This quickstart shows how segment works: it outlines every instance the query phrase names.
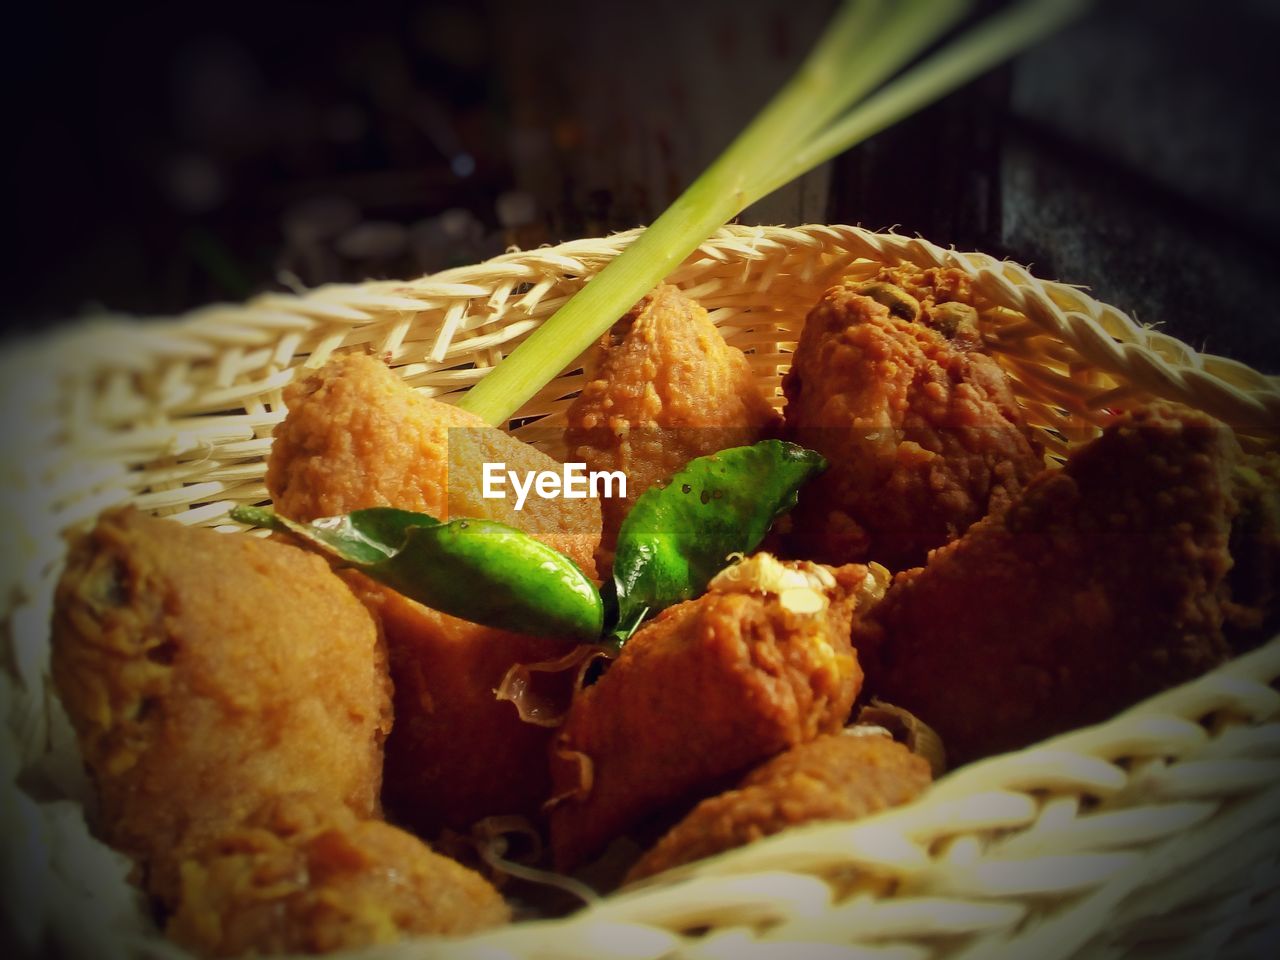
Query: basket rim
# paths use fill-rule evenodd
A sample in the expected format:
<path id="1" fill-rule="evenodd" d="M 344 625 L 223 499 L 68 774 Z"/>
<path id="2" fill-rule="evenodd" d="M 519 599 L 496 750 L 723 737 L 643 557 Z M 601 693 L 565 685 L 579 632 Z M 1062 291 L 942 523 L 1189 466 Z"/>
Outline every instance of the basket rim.
<path id="1" fill-rule="evenodd" d="M 939 246 L 923 238 L 847 225 L 755 226 L 732 224 L 722 227 L 694 252 L 672 276 L 703 258 L 726 264 L 765 258 L 781 250 L 828 246 L 858 257 L 925 267 L 956 267 L 968 273 L 995 301 L 1024 313 L 1038 332 L 1069 341 L 1100 369 L 1136 375 L 1155 395 L 1205 409 L 1235 428 L 1280 437 L 1280 374 L 1266 374 L 1232 358 L 1202 352 L 1148 324 L 1139 324 L 1122 311 L 1093 297 L 1086 286 L 1039 278 L 1018 263 L 979 252 Z M 446 302 L 490 297 L 494 281 L 514 284 L 554 272 L 585 280 L 634 241 L 645 228 L 637 228 L 600 238 L 584 238 L 527 250 L 513 249 L 475 265 L 462 266 L 412 279 L 327 284 L 293 293 L 265 292 L 239 304 L 214 302 L 176 317 L 161 316 L 145 319 L 110 312 L 88 316 L 67 328 L 23 339 L 3 352 L 28 357 L 33 350 L 45 360 L 70 357 L 94 370 L 119 362 L 130 368 L 171 358 L 208 359 L 229 340 L 229 330 L 274 332 L 301 317 L 343 317 L 356 325 L 371 320 L 370 309 L 424 310 Z M 157 330 L 157 321 L 168 325 L 162 336 Z"/>

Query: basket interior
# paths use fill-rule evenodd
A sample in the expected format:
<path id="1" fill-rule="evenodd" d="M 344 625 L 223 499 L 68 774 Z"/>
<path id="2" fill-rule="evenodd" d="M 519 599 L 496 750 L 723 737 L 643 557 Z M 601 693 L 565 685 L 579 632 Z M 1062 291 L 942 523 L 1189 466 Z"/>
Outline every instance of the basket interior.
<path id="1" fill-rule="evenodd" d="M 635 233 L 524 252 L 418 280 L 329 287 L 294 295 L 268 294 L 240 306 L 215 306 L 174 320 L 145 322 L 109 317 L 44 342 L 28 344 L 6 356 L 6 416 L 21 455 L 5 461 L 6 515 L 20 535 L 21 559 L 10 558 L 5 582 L 23 601 L 6 611 L 15 665 L 1 678 L 13 719 L 7 730 L 21 769 L 39 768 L 63 786 L 74 781 L 74 746 L 56 703 L 46 696 L 47 618 L 65 532 L 90 521 L 105 507 L 124 502 L 182 522 L 234 529 L 224 518 L 233 505 L 267 500 L 263 479 L 273 426 L 285 416 L 281 391 L 301 370 L 321 366 L 334 351 L 365 350 L 384 358 L 405 381 L 427 395 L 453 400 L 494 366 L 634 237 Z M 944 250 L 925 241 L 846 227 L 800 228 L 724 228 L 668 279 L 703 304 L 728 341 L 746 352 L 761 383 L 780 407 L 780 383 L 807 312 L 825 288 L 842 276 L 872 275 L 881 265 L 957 266 L 974 276 L 984 334 L 1051 456 L 1094 437 L 1110 410 L 1156 397 L 1189 403 L 1222 418 L 1252 448 L 1280 445 L 1280 382 L 1232 361 L 1204 355 L 1069 286 L 1037 280 L 1021 267 L 981 255 Z M 1037 822 L 1052 794 L 1035 803 L 1026 797 L 1045 784 L 1010 785 L 1036 764 L 1024 758 L 1007 767 L 970 773 L 971 784 L 948 782 L 957 803 L 922 814 L 910 807 L 892 815 L 907 825 L 921 816 L 949 840 L 934 852 L 954 858 L 956 832 L 995 836 Z M 830 831 L 799 832 L 779 843 L 743 851 L 708 876 L 749 876 L 862 848 L 869 869 L 909 855 L 901 850 L 879 855 L 854 825 L 844 843 Z M 792 889 L 797 910 L 827 910 L 833 892 L 826 882 L 810 888 L 790 872 L 771 886 L 702 895 L 686 885 L 658 913 L 693 903 L 686 927 L 739 910 L 762 910 Z M 576 363 L 523 407 L 512 420 L 514 434 L 557 454 L 563 412 L 584 381 Z M 594 914 L 597 921 L 638 922 L 673 879 Z M 1082 815 L 1081 794 L 1122 791 L 1072 767 L 1060 789 Z M 1275 642 L 1248 678 L 1280 673 Z M 1022 922 L 1018 911 L 982 921 L 1008 935 Z M 1212 716 L 1203 699 L 1175 705 L 1182 715 Z M 902 922 L 923 923 L 930 912 L 917 903 Z M 1275 716 L 1276 704 L 1261 704 L 1246 720 Z M 996 805 L 977 815 L 971 797 L 985 795 Z M 1109 745 L 1105 764 L 1125 762 L 1120 750 Z M 1088 739 L 1067 750 L 1102 750 Z M 677 876 L 696 884 L 701 868 Z M 973 912 L 960 926 L 973 934 Z"/>

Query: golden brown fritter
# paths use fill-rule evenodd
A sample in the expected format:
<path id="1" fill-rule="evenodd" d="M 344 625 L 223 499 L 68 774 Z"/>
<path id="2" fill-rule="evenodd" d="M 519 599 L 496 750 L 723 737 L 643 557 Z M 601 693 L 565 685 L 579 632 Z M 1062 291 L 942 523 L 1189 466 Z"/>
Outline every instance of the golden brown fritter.
<path id="1" fill-rule="evenodd" d="M 180 842 L 195 842 L 247 816 L 267 798 L 295 792 L 316 793 L 364 818 L 377 813 L 383 740 L 391 725 L 390 692 L 381 638 L 369 614 L 320 558 L 292 547 L 246 535 L 224 535 L 149 517 L 127 508 L 104 514 L 92 532 L 74 543 L 57 590 L 52 642 L 52 674 L 98 788 L 103 839 L 134 857 L 150 863 L 166 855 Z"/>
<path id="2" fill-rule="evenodd" d="M 503 499 L 482 498 L 481 465 L 485 462 L 505 463 L 512 471 L 559 471 L 560 465 L 546 454 L 486 424 L 480 418 L 454 406 L 419 395 L 379 361 L 363 354 L 336 355 L 325 367 L 285 389 L 288 416 L 276 429 L 265 482 L 278 512 L 300 522 L 382 505 L 427 513 L 437 518 L 470 517 L 493 519 L 520 528 L 570 556 L 594 577 L 593 556 L 600 532 L 599 501 L 592 499 L 544 499 L 532 494 L 519 512 L 512 494 Z"/>
<path id="3" fill-rule="evenodd" d="M 473 871 L 433 852 L 416 838 L 378 820 L 359 820 L 348 810 L 307 795 L 294 795 L 269 801 L 246 822 L 218 834 L 180 863 L 180 895 L 165 932 L 175 941 L 206 956 L 234 956 L 248 953 L 325 952 L 390 942 L 409 935 L 460 935 L 506 922 L 510 912 L 493 887 Z"/>
<path id="4" fill-rule="evenodd" d="M 940 734 L 950 757 L 959 762 L 1032 743 L 1049 735 L 1100 720 L 1162 688 L 1192 678 L 1220 663 L 1229 653 L 1223 618 L 1229 612 L 1232 522 L 1239 512 L 1236 476 L 1242 457 L 1231 431 L 1207 415 L 1173 405 L 1157 405 L 1119 417 L 1099 438 L 1076 452 L 1063 468 L 1038 475 L 1004 515 L 988 517 L 956 542 L 934 553 L 926 567 L 897 575 L 885 599 L 853 631 L 871 692 L 915 713 Z"/>
<path id="5" fill-rule="evenodd" d="M 384 941 L 405 932 L 454 932 L 505 919 L 500 900 L 481 878 L 433 854 L 415 838 L 369 819 L 377 814 L 382 741 L 390 725 L 389 686 L 380 638 L 371 615 L 319 558 L 287 545 L 240 534 L 225 535 L 148 517 L 129 509 L 106 513 L 92 532 L 74 544 L 57 591 L 53 633 L 53 676 L 99 793 L 101 836 L 138 861 L 146 888 L 172 916 L 172 932 L 186 943 L 208 953 L 295 949 L 326 949 Z"/>
<path id="6" fill-rule="evenodd" d="M 634 865 L 626 878 L 630 882 L 747 844 L 793 826 L 812 822 L 855 820 L 914 799 L 931 783 L 929 763 L 886 735 L 861 732 L 867 728 L 853 728 L 797 745 L 751 771 L 734 789 L 702 801 Z"/>
<path id="7" fill-rule="evenodd" d="M 529 500 L 518 514 L 512 501 L 480 499 L 479 464 L 504 461 L 511 470 L 556 469 L 556 461 L 455 407 L 419 396 L 381 363 L 363 355 L 338 356 L 317 373 L 285 391 L 290 414 L 277 428 L 266 481 L 280 513 L 301 520 L 375 506 L 391 506 L 446 516 L 485 516 L 517 526 L 570 555 L 592 577 L 600 527 L 598 500 Z M 522 722 L 513 704 L 497 700 L 493 694 L 510 666 L 557 657 L 566 647 L 554 639 L 534 638 L 472 624 L 433 611 L 361 578 L 356 590 L 383 619 L 395 687 L 397 722 L 387 744 L 384 792 L 391 813 L 429 835 L 446 826 L 461 830 L 491 813 L 532 813 L 547 797 L 546 747 L 551 731 Z"/>
<path id="8" fill-rule="evenodd" d="M 922 564 L 929 550 L 953 540 L 979 518 L 1006 505 L 1044 464 L 998 365 L 982 351 L 967 278 L 957 270 L 886 269 L 873 281 L 845 283 L 829 289 L 808 317 L 789 373 L 784 378 L 786 433 L 790 439 L 824 453 L 831 469 L 804 487 L 792 516 L 790 548 L 795 555 L 830 563 L 874 560 L 896 570 Z"/>
<path id="9" fill-rule="evenodd" d="M 534 663 L 560 657 L 567 648 L 561 640 L 527 636 L 469 623 L 424 607 L 389 590 L 375 588 L 367 599 L 380 618 L 387 638 L 395 684 L 394 698 L 396 725 L 386 747 L 383 797 L 389 816 L 425 835 L 434 837 L 445 826 L 464 833 L 475 821 L 491 815 L 518 814 L 534 817 L 551 794 L 546 756 L 553 730 L 521 721 L 515 704 L 495 698 L 495 692 L 513 663 Z"/>
<path id="10" fill-rule="evenodd" d="M 421 398 L 375 358 L 357 354 L 336 355 L 326 366 L 285 389 L 288 417 L 275 428 L 266 481 L 276 509 L 286 516 L 303 521 L 375 506 L 389 506 L 425 512 L 443 520 L 448 511 L 448 429 L 478 427 L 481 423 L 461 409 Z"/>
<path id="11" fill-rule="evenodd" d="M 1225 610 L 1227 637 L 1235 649 L 1241 650 L 1252 646 L 1280 623 L 1280 454 L 1270 453 L 1263 455 L 1244 456 L 1233 471 L 1233 491 L 1238 510 L 1232 520 L 1230 543 L 1232 567 L 1228 575 L 1230 601 Z"/>
<path id="12" fill-rule="evenodd" d="M 807 563 L 783 565 L 762 553 L 718 575 L 703 597 L 667 609 L 634 635 L 601 680 L 578 694 L 552 750 L 551 846 L 558 868 L 569 869 L 597 854 L 609 840 L 648 816 L 684 805 L 720 787 L 747 768 L 788 747 L 841 728 L 860 686 L 861 672 L 847 638 L 854 607 L 869 604 L 883 587 L 885 577 L 856 564 L 835 571 Z"/>
<path id="13" fill-rule="evenodd" d="M 643 299 L 602 338 L 591 361 L 590 379 L 566 413 L 566 439 L 570 462 L 585 462 L 589 470 L 621 471 L 627 475 L 627 497 L 604 498 L 600 569 L 609 567 L 618 529 L 634 501 L 651 486 L 665 480 L 689 460 L 727 448 L 754 443 L 781 422 L 759 388 L 745 354 L 725 342 L 703 308 L 671 285 L 661 285 Z"/>

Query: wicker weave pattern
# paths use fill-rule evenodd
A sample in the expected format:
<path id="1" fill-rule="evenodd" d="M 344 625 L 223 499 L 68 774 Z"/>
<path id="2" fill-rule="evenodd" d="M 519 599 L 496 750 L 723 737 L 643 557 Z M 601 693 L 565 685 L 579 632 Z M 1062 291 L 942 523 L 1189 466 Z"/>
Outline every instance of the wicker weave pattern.
<path id="1" fill-rule="evenodd" d="M 568 921 L 521 925 L 464 943 L 399 945 L 386 956 L 770 956 L 915 957 L 1199 955 L 1207 949 L 1241 957 L 1277 934 L 1273 918 L 1280 900 L 1280 637 L 1259 651 L 1106 724 L 963 769 L 911 806 L 858 824 L 809 827 L 684 869 L 596 905 Z M 0 363 L 0 404 L 10 448 L 0 472 L 0 527 L 18 533 L 2 568 L 11 669 L 0 673 L 7 722 L 0 731 L 0 813 L 45 843 L 30 856 L 51 861 L 44 882 L 24 890 L 27 933 L 85 913 L 118 931 L 113 945 L 128 953 L 141 933 L 118 858 L 99 849 L 102 871 L 119 889 L 116 903 L 69 869 L 84 844 L 82 821 L 13 787 L 19 770 L 72 796 L 83 795 L 74 746 L 56 701 L 46 696 L 49 606 L 61 550 L 58 534 L 125 500 L 183 522 L 220 525 L 233 504 L 266 499 L 263 477 L 272 427 L 284 416 L 280 392 L 300 368 L 319 367 L 336 349 L 375 351 L 424 394 L 449 398 L 477 381 L 637 234 L 629 233 L 514 254 L 414 281 L 338 286 L 209 308 L 163 324 L 108 318 L 9 352 Z M 1251 446 L 1280 445 L 1280 382 L 1232 361 L 1204 355 L 1069 286 L 1041 281 L 1016 264 L 940 248 L 923 240 L 835 225 L 791 229 L 726 227 L 669 278 L 703 303 L 728 340 L 747 351 L 757 375 L 775 394 L 807 309 L 836 277 L 902 262 L 960 267 L 976 280 L 984 331 L 1052 454 L 1094 437 L 1106 409 L 1160 396 L 1192 404 L 1226 421 Z M 555 427 L 583 375 L 570 370 L 521 410 L 518 434 L 555 452 Z"/>

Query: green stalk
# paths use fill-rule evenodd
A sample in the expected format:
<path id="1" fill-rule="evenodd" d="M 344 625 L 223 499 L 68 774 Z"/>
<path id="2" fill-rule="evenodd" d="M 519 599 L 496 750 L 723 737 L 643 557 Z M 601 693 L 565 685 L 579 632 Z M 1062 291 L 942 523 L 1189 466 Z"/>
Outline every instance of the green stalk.
<path id="1" fill-rule="evenodd" d="M 917 53 L 929 41 L 913 37 L 903 23 L 919 24 L 926 9 L 938 13 L 939 5 L 928 0 L 862 0 L 845 4 L 796 75 L 702 175 L 624 251 L 461 400 L 461 405 L 493 424 L 501 423 L 587 348 L 621 315 L 673 270 L 709 235 L 746 207 L 757 182 L 784 163 L 793 148 Z M 969 0 L 947 0 L 942 13 L 957 17 Z M 864 46 L 876 52 L 874 56 L 859 56 Z"/>
<path id="2" fill-rule="evenodd" d="M 751 203 L 816 165 L 814 143 L 825 160 L 870 134 L 859 132 L 904 116 L 903 104 L 921 107 L 987 66 L 989 57 L 966 73 L 964 56 L 983 58 L 992 46 L 1012 55 L 1008 40 L 1023 35 L 1015 30 L 998 33 L 998 43 L 972 45 L 957 58 L 947 59 L 923 81 L 907 86 L 907 94 L 894 99 L 890 91 L 911 80 L 912 73 L 886 88 L 870 102 L 882 104 L 875 113 L 852 125 L 862 111 L 847 109 L 916 56 L 964 13 L 972 0 L 855 0 L 843 6 L 797 74 L 708 169 L 640 236 L 463 398 L 460 405 L 493 424 L 501 423 L 592 344 L 616 319 L 684 261 L 708 236 Z M 1053 6 L 1053 0 L 1035 0 L 1029 7 Z M 830 133 L 838 129 L 845 138 L 837 145 Z"/>
<path id="3" fill-rule="evenodd" d="M 1059 29 L 1089 4 L 1092 0 L 1028 0 L 984 21 L 892 83 L 876 93 L 794 153 L 775 176 L 761 185 L 753 203 L 804 173 L 914 113 Z"/>

